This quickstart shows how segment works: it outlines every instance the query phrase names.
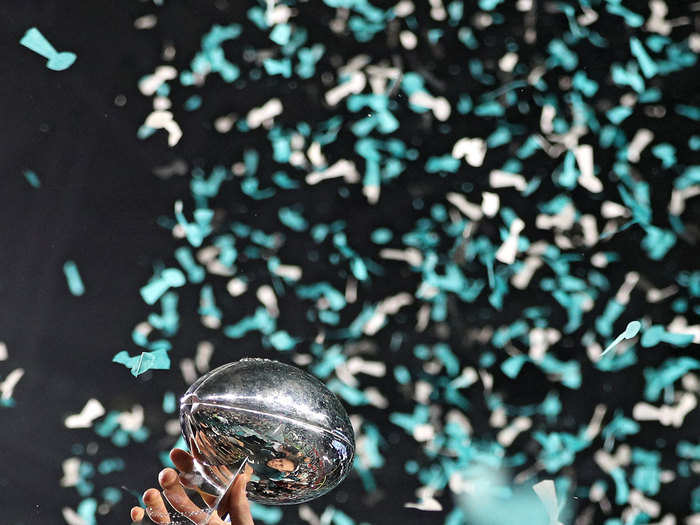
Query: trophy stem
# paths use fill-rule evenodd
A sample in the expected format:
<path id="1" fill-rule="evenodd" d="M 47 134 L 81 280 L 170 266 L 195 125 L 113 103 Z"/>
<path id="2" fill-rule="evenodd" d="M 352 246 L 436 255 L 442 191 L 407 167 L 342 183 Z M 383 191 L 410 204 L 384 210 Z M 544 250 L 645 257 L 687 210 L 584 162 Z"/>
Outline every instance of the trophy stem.
<path id="1" fill-rule="evenodd" d="M 244 470 L 249 460 L 248 455 L 238 462 L 237 468 L 233 469 L 212 467 L 195 461 L 193 471 L 180 473 L 180 482 L 187 495 L 187 501 L 185 506 L 181 496 L 173 495 L 171 500 L 166 492 L 162 493 L 166 504 L 171 509 L 165 511 L 165 515 L 159 513 L 151 519 L 148 513 L 142 520 L 131 525 L 144 525 L 154 523 L 168 523 L 172 525 L 208 525 L 219 509 L 222 502 L 232 489 L 235 482 Z M 207 505 L 204 509 L 195 504 L 193 498 L 197 493 Z"/>

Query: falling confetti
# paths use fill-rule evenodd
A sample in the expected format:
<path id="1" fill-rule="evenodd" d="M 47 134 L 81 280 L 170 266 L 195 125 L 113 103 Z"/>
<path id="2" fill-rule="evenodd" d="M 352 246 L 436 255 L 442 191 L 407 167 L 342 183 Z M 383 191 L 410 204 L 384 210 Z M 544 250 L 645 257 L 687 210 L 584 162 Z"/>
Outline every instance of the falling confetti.
<path id="1" fill-rule="evenodd" d="M 75 53 L 65 51 L 59 53 L 42 34 L 37 28 L 33 27 L 28 29 L 20 41 L 20 44 L 24 46 L 47 59 L 46 67 L 55 71 L 62 71 L 68 69 L 75 61 L 77 57 Z"/>
<path id="2" fill-rule="evenodd" d="M 70 293 L 75 296 L 80 296 L 84 294 L 85 290 L 84 285 L 77 266 L 75 262 L 71 260 L 69 260 L 64 263 L 63 268 L 64 275 L 65 275 Z"/>
<path id="3" fill-rule="evenodd" d="M 188 382 L 218 363 L 239 359 L 251 348 L 304 367 L 324 381 L 350 408 L 358 445 L 351 490 L 365 490 L 368 509 L 403 508 L 450 525 L 461 523 L 673 523 L 700 511 L 692 484 L 697 453 L 686 432 L 696 417 L 700 365 L 691 346 L 700 342 L 700 273 L 690 256 L 698 241 L 697 206 L 700 187 L 697 82 L 698 35 L 692 31 L 696 8 L 658 0 L 639 5 L 621 0 L 541 4 L 530 0 L 421 3 L 325 0 L 317 4 L 295 2 L 246 5 L 244 17 L 228 12 L 212 17 L 198 41 L 175 50 L 181 28 L 168 22 L 169 5 L 134 19 L 134 32 L 164 57 L 132 81 L 150 105 L 134 134 L 151 145 L 178 149 L 192 137 L 231 141 L 226 153 L 195 152 L 152 170 L 162 184 L 189 183 L 159 222 L 173 246 L 154 263 L 153 277 L 140 288 L 143 315 L 130 336 L 136 350 L 120 351 L 112 360 L 139 376 L 150 370 L 167 370 Z M 97 435 L 123 446 L 145 437 L 144 421 L 161 418 L 159 447 L 179 444 L 175 393 L 158 392 L 162 414 L 119 412 L 74 414 L 76 429 L 92 423 Z M 339 508 L 300 507 L 299 516 L 308 523 L 354 524 L 358 500 L 338 501 Z M 81 507 L 63 516 L 94 516 L 92 496 L 74 462 L 63 468 L 83 491 Z M 290 511 L 253 505 L 253 518 L 265 523 L 283 523 Z M 181 345 L 180 326 L 198 322 L 206 334 L 186 348 Z M 400 465 L 416 492 L 384 487 L 397 473 L 386 467 Z"/>

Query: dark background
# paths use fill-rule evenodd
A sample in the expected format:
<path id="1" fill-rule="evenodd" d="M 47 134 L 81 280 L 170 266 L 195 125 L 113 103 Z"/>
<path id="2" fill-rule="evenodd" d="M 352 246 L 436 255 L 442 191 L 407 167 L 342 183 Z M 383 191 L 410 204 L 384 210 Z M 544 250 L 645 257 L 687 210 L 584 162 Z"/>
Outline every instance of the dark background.
<path id="1" fill-rule="evenodd" d="M 151 174 L 154 168 L 179 158 L 210 167 L 237 149 L 230 139 L 211 133 L 211 125 L 202 124 L 202 133 L 187 133 L 174 150 L 166 147 L 162 133 L 146 141 L 136 139 L 136 131 L 152 107 L 135 87 L 161 60 L 161 29 L 183 26 L 175 36 L 180 67 L 199 47 L 199 38 L 221 16 L 221 9 L 191 1 L 159 13 L 158 27 L 138 32 L 133 28 L 133 19 L 152 10 L 152 5 L 137 2 L 3 2 L 0 5 L 0 340 L 8 344 L 9 360 L 0 364 L 0 378 L 14 368 L 26 369 L 15 391 L 16 407 L 0 411 L 0 523 L 18 524 L 62 523 L 61 507 L 75 507 L 81 499 L 74 490 L 59 487 L 62 460 L 71 455 L 71 445 L 97 441 L 91 430 L 67 431 L 62 420 L 69 414 L 78 413 L 90 397 L 100 399 L 108 410 L 127 410 L 137 401 L 146 409 L 147 423 L 156 428 L 165 421 L 148 421 L 149 414 L 158 412 L 164 390 L 182 392 L 187 387 L 177 369 L 179 358 L 192 356 L 196 343 L 205 337 L 227 351 L 213 354 L 212 366 L 245 356 L 274 357 L 250 337 L 236 342 L 206 331 L 192 318 L 183 317 L 180 332 L 174 341 L 172 372 L 147 373 L 135 380 L 125 368 L 110 363 L 112 356 L 126 347 L 133 353 L 130 330 L 148 314 L 137 292 L 153 273 L 154 262 L 171 253 L 176 242 L 155 220 L 160 215 L 172 216 L 172 205 L 178 198 L 188 198 L 188 179 L 176 176 L 164 182 Z M 387 421 L 381 429 L 393 447 L 388 464 L 376 474 L 382 496 L 366 496 L 354 475 L 340 488 L 310 506 L 321 511 L 327 504 L 349 509 L 357 521 L 423 523 L 438 516 L 402 508 L 404 501 L 416 501 L 412 494 L 418 483 L 403 472 L 404 461 L 412 457 L 414 441 Z M 147 442 L 120 449 L 100 441 L 100 457 L 123 457 L 127 470 L 114 474 L 110 484 L 140 491 L 151 485 L 160 467 L 155 451 L 168 449 L 173 441 L 154 435 Z M 629 409 L 644 386 L 639 367 L 604 382 L 593 374 L 585 376 L 588 400 L 564 404 L 570 420 L 589 417 L 589 408 L 598 400 L 615 400 L 617 406 Z M 78 61 L 65 73 L 47 70 L 43 59 L 17 43 L 28 27 L 36 26 L 58 49 L 76 52 Z M 270 87 L 270 91 L 247 91 L 244 86 L 196 118 L 205 123 L 226 111 L 249 108 L 281 93 L 292 97 L 294 85 Z M 384 201 L 381 213 L 390 216 L 399 229 L 416 215 L 407 210 L 411 191 L 429 202 L 446 191 L 421 182 L 419 173 L 408 174 L 406 200 Z M 323 202 L 320 213 L 332 216 L 337 206 L 357 211 L 354 227 L 361 229 L 370 221 L 361 214 L 368 207 L 356 188 L 349 198 Z M 539 373 L 526 368 L 510 394 L 524 404 L 537 400 Z M 687 101 L 694 91 L 691 72 L 680 73 L 668 84 L 664 102 Z M 86 286 L 86 294 L 78 298 L 68 293 L 61 267 L 66 259 L 76 260 Z M 667 265 L 669 282 L 676 271 L 694 266 L 694 255 L 687 246 L 676 246 Z M 664 495 L 664 509 L 669 512 L 687 513 L 687 488 Z M 298 95 L 297 105 L 285 104 L 285 118 L 313 111 L 313 92 Z M 127 523 L 129 507 L 136 501 L 125 493 L 122 503 L 99 523 Z M 235 213 L 253 218 L 262 229 L 275 220 L 266 218 L 265 212 L 234 204 Z M 671 124 L 658 124 L 669 141 L 684 141 L 687 133 Z M 456 328 L 478 325 L 478 311 L 459 313 Z M 32 189 L 21 174 L 26 168 L 38 173 L 41 189 Z M 192 291 L 181 296 L 182 310 L 195 308 L 197 295 Z M 659 444 L 653 432 L 639 437 L 638 444 L 654 448 Z M 417 145 L 427 154 L 450 148 L 434 143 Z M 610 269 L 610 282 L 620 282 L 625 266 Z M 229 4 L 225 16 L 240 21 L 239 8 Z M 620 242 L 638 246 L 639 234 L 631 233 Z M 395 410 L 409 412 L 412 406 L 396 398 Z M 659 267 L 637 261 L 641 272 L 653 272 Z M 649 164 L 650 178 L 663 175 L 656 164 Z M 127 97 L 123 108 L 113 102 L 118 94 Z M 378 345 L 389 344 L 387 334 L 378 336 Z M 294 512 L 285 513 L 285 523 L 293 523 Z M 218 88 L 215 78 L 208 87 L 210 94 Z M 643 313 L 643 303 L 630 307 Z M 505 308 L 518 309 L 517 299 Z M 577 465 L 583 472 L 593 464 Z M 318 198 L 311 191 L 308 203 Z"/>
<path id="2" fill-rule="evenodd" d="M 209 152 L 217 159 L 230 143 L 206 144 L 211 135 L 185 135 L 173 152 L 166 147 L 163 136 L 151 141 L 139 141 L 135 133 L 150 109 L 150 101 L 137 91 L 137 80 L 160 62 L 160 45 L 151 31 L 134 31 L 133 20 L 153 7 L 135 2 L 26 2 L 14 0 L 0 4 L 0 76 L 2 183 L 0 189 L 0 305 L 0 339 L 6 343 L 9 355 L 0 377 L 21 366 L 26 372 L 15 389 L 16 407 L 0 411 L 1 436 L 0 441 L 0 522 L 11 524 L 64 523 L 60 510 L 67 505 L 75 509 L 81 499 L 72 488 L 60 488 L 61 461 L 71 455 L 72 444 L 100 441 L 99 457 L 123 457 L 127 471 L 111 474 L 112 486 L 123 485 L 140 493 L 155 482 L 160 465 L 155 450 L 167 450 L 175 441 L 152 439 L 120 449 L 96 437 L 92 430 L 69 430 L 63 425 L 66 416 L 80 412 L 88 398 L 100 399 L 106 410 L 128 410 L 138 401 L 148 412 L 159 412 L 163 391 L 183 392 L 187 387 L 176 365 L 180 357 L 189 357 L 204 330 L 198 323 L 184 324 L 172 354 L 173 370 L 133 378 L 126 369 L 109 361 L 123 347 L 133 352 L 130 332 L 148 313 L 137 291 L 153 275 L 153 262 L 173 250 L 174 243 L 168 232 L 155 223 L 159 215 L 172 215 L 172 202 L 188 195 L 188 182 L 184 177 L 159 180 L 150 171 L 179 157 L 190 158 Z M 45 60 L 18 44 L 27 27 L 36 26 L 59 51 L 69 48 L 79 57 L 65 73 L 46 69 Z M 187 25 L 180 36 L 193 51 L 219 10 L 188 1 L 169 15 L 171 24 L 186 17 Z M 233 341 L 207 334 L 207 338 L 231 350 L 231 354 L 214 353 L 212 367 L 245 356 L 274 357 L 253 341 Z M 77 262 L 87 292 L 77 298 L 69 294 L 61 267 L 68 258 Z M 311 504 L 319 513 L 327 505 L 362 492 L 356 476 L 339 489 Z M 108 516 L 99 517 L 99 523 L 128 523 L 128 511 L 137 501 L 125 492 L 123 499 Z M 390 464 L 378 481 L 411 496 L 414 486 L 396 486 L 395 476 L 403 471 L 403 462 Z M 408 523 L 421 523 L 424 514 L 395 507 L 394 512 Z M 38 173 L 42 188 L 33 190 L 21 174 L 28 168 Z M 371 519 L 371 514 L 358 505 L 353 514 L 358 518 Z M 127 97 L 126 107 L 118 107 L 113 101 L 119 93 Z M 188 299 L 194 309 L 197 299 L 193 292 Z M 391 428 L 392 437 L 398 440 L 398 429 Z M 159 25 L 168 24 L 168 17 L 160 17 Z M 188 52 L 177 48 L 183 58 Z"/>

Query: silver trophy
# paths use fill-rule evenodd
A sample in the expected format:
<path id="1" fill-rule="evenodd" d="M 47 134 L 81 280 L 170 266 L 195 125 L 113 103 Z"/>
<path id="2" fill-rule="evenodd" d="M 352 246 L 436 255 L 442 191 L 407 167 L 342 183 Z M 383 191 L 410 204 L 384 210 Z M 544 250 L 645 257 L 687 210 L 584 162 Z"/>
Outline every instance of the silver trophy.
<path id="1" fill-rule="evenodd" d="M 298 368 L 272 360 L 246 358 L 214 369 L 194 382 L 180 400 L 180 419 L 182 431 L 193 459 L 192 471 L 179 473 L 181 482 L 191 496 L 197 493 L 206 504 L 185 515 L 170 512 L 170 523 L 207 523 L 241 471 L 253 469 L 246 491 L 249 500 L 270 505 L 298 504 L 322 496 L 337 486 L 351 470 L 355 446 L 353 430 L 346 411 L 339 400 L 322 382 Z"/>

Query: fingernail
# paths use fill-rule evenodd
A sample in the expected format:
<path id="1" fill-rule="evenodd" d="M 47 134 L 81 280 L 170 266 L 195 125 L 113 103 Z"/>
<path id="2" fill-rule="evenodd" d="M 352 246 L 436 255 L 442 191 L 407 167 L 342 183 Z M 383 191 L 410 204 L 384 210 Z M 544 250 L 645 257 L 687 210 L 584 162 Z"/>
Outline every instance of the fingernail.
<path id="1" fill-rule="evenodd" d="M 162 485 L 167 485 L 169 486 L 173 484 L 177 477 L 170 469 L 166 469 L 166 470 L 161 471 L 159 478 Z"/>

